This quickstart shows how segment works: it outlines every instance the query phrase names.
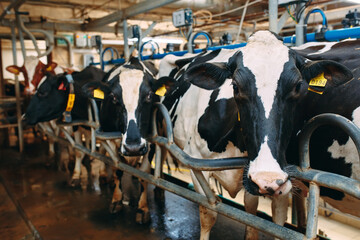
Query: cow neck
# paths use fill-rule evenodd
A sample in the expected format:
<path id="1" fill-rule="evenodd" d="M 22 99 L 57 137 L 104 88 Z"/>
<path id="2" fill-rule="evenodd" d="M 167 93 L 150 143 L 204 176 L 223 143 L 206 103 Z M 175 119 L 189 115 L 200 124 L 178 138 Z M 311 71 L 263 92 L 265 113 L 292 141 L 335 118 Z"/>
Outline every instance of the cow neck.
<path id="1" fill-rule="evenodd" d="M 68 123 L 73 121 L 72 120 L 71 112 L 73 108 L 75 100 L 74 86 L 74 82 L 73 78 L 71 74 L 67 74 L 66 77 L 67 80 L 69 84 L 69 92 L 67 104 L 66 109 L 64 113 L 64 122 Z"/>

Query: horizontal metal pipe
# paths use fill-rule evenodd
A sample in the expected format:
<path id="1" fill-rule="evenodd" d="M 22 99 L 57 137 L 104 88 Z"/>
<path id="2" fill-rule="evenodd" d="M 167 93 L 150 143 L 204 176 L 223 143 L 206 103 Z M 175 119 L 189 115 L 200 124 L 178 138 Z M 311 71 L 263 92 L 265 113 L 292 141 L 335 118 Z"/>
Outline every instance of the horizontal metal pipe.
<path id="1" fill-rule="evenodd" d="M 344 39 L 349 38 L 360 38 L 360 27 L 355 27 L 351 28 L 347 28 L 334 30 L 329 30 L 325 32 L 324 37 L 326 41 L 335 41 Z M 283 38 L 283 42 L 287 44 L 295 44 L 296 42 L 296 36 L 289 36 Z M 308 42 L 312 42 L 317 41 L 315 37 L 315 33 L 309 33 L 305 35 Z"/>
<path id="2" fill-rule="evenodd" d="M 134 168 L 120 161 L 117 166 L 114 163 L 111 158 L 105 156 L 96 152 L 92 152 L 88 149 L 76 143 L 73 147 L 82 152 L 102 161 L 110 166 L 117 167 L 121 170 L 129 173 L 134 176 L 142 179 L 152 184 L 170 192 L 178 195 L 205 207 L 228 217 L 234 220 L 253 227 L 261 231 L 282 239 L 293 240 L 304 240 L 304 235 L 290 229 L 281 226 L 238 209 L 222 203 L 218 203 L 214 205 L 209 203 L 206 197 L 198 193 L 192 191 L 160 178 L 156 178 L 150 174 Z M 61 137 L 50 134 L 55 140 L 60 141 L 66 144 L 70 143 Z"/>
<path id="3" fill-rule="evenodd" d="M 188 155 L 181 150 L 176 144 L 172 143 L 168 143 L 168 140 L 164 137 L 156 136 L 158 137 L 153 137 L 148 139 L 149 142 L 155 143 L 166 148 L 172 156 L 179 160 L 183 164 L 187 167 L 202 171 L 217 171 L 222 170 L 237 169 L 242 168 L 248 163 L 248 158 L 244 157 L 233 158 L 211 159 L 207 159 L 193 158 Z"/>
<path id="4" fill-rule="evenodd" d="M 325 187 L 331 188 L 351 195 L 355 197 L 360 199 L 360 181 L 336 174 L 322 171 L 318 170 L 310 169 L 301 170 L 301 168 L 296 166 L 290 166 L 289 170 L 290 174 L 289 175 L 303 181 L 311 182 L 315 182 L 319 185 Z"/>

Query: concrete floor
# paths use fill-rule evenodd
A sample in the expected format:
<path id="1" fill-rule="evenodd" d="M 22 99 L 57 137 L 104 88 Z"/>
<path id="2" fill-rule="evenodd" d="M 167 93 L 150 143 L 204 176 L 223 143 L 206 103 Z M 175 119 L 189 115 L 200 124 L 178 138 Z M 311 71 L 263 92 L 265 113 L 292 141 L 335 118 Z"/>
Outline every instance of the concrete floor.
<path id="1" fill-rule="evenodd" d="M 154 186 L 149 186 L 149 196 L 151 219 L 149 224 L 141 225 L 135 223 L 135 209 L 126 205 L 120 213 L 110 214 L 108 209 L 111 198 L 110 191 L 105 190 L 101 195 L 89 191 L 71 188 L 67 183 L 68 176 L 63 172 L 56 171 L 54 166 L 46 166 L 47 158 L 46 152 L 47 146 L 44 142 L 36 141 L 31 144 L 26 144 L 24 153 L 20 154 L 14 149 L 0 149 L 0 176 L 2 180 L 0 187 L 0 239 L 33 239 L 29 226 L 33 226 L 42 239 L 71 239 L 75 240 L 90 239 L 120 239 L 124 240 L 137 239 L 164 239 L 168 240 L 182 239 L 186 240 L 199 239 L 199 227 L 198 206 L 187 200 L 165 191 L 165 201 L 161 203 L 155 202 L 153 194 Z M 217 222 L 212 230 L 211 235 L 212 240 L 219 239 L 228 240 L 244 238 L 244 225 L 219 215 Z M 260 239 L 272 239 L 271 237 L 260 234 Z"/>

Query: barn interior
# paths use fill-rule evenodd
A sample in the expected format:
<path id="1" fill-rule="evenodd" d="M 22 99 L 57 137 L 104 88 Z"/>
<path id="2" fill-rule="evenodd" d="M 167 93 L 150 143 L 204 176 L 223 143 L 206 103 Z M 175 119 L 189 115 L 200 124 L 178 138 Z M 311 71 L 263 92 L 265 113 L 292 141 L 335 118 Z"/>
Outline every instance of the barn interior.
<path id="1" fill-rule="evenodd" d="M 285 39 L 288 46 L 298 46 L 304 43 L 304 33 L 316 41 L 333 41 L 360 37 L 360 13 L 356 12 L 360 5 L 360 1 L 352 0 L 212 0 L 19 0 L 0 0 L 0 198 L 0 235 L 2 239 L 174 239 L 200 239 L 198 205 L 169 191 L 165 191 L 165 200 L 159 203 L 155 199 L 155 186 L 149 184 L 150 224 L 139 224 L 135 222 L 136 208 L 129 206 L 114 214 L 110 213 L 111 190 L 110 182 L 104 185 L 101 193 L 95 192 L 85 186 L 74 188 L 69 185 L 69 174 L 63 168 L 59 169 L 58 164 L 64 156 L 60 154 L 63 149 L 59 145 L 55 156 L 49 157 L 48 142 L 52 137 L 44 132 L 42 127 L 25 127 L 20 117 L 26 112 L 27 99 L 23 95 L 25 76 L 7 71 L 9 65 L 23 66 L 25 56 L 35 56 L 45 64 L 55 61 L 59 67 L 80 71 L 91 64 L 108 72 L 114 65 L 123 63 L 132 56 L 148 59 L 160 59 L 170 53 L 198 52 L 208 49 L 245 43 L 251 34 L 259 30 L 271 30 Z M 320 200 L 318 228 L 316 233 L 320 239 L 347 239 L 360 240 L 360 218 L 340 212 Z M 220 214 L 209 239 L 239 239 L 245 236 L 245 225 Z M 191 182 L 188 169 L 165 170 L 174 166 L 166 166 L 164 171 L 169 181 L 191 189 Z M 218 192 L 226 203 L 241 208 L 243 204 L 243 190 L 234 200 L 219 188 Z M 271 215 L 271 204 L 269 199 L 261 198 L 258 216 L 268 219 Z M 287 228 L 292 228 L 291 199 L 289 201 Z M 259 239 L 273 239 L 272 234 L 261 233 Z M 333 33 L 333 39 L 326 39 L 326 32 Z M 70 172 L 75 165 L 70 162 Z"/>

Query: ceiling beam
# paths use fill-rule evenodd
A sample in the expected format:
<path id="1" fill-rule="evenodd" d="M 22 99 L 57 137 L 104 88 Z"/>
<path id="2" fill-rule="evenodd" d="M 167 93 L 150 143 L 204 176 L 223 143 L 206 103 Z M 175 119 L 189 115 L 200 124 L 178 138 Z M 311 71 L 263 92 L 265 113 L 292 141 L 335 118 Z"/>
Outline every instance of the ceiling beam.
<path id="1" fill-rule="evenodd" d="M 17 9 L 27 0 L 16 0 L 14 1 L 13 1 L 5 8 L 3 12 L 0 16 L 0 21 L 7 15 L 12 8 Z"/>
<path id="2" fill-rule="evenodd" d="M 82 31 L 93 32 L 114 33 L 115 31 L 115 26 L 111 26 L 95 27 L 85 29 L 84 25 L 82 24 L 67 23 L 47 22 L 29 22 L 23 24 L 29 29 L 40 29 L 56 31 L 61 32 L 73 32 Z M 12 26 L 9 24 L 11 24 L 9 20 L 5 19 L 1 22 L 1 25 L 6 26 Z M 117 31 L 118 33 L 122 33 L 123 31 L 122 27 L 118 27 Z"/>
<path id="3" fill-rule="evenodd" d="M 129 7 L 123 10 L 120 10 L 101 18 L 94 20 L 90 22 L 86 25 L 86 28 L 91 28 L 102 27 L 110 23 L 116 22 L 142 13 L 147 12 L 153 9 L 158 8 L 163 6 L 174 2 L 179 1 L 180 0 L 146 0 L 148 1 L 141 2 L 135 5 Z"/>

